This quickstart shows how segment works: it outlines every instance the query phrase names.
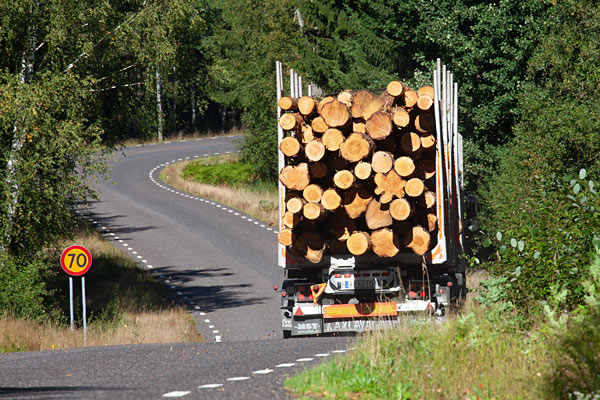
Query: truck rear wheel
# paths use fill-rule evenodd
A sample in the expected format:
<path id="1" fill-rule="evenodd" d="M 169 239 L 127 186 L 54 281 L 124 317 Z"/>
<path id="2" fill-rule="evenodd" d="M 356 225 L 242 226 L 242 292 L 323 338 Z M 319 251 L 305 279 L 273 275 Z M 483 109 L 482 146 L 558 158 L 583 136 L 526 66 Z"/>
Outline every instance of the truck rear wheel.
<path id="1" fill-rule="evenodd" d="M 291 330 L 283 330 L 282 333 L 283 333 L 283 337 L 284 339 L 288 339 L 292 337 L 292 333 Z"/>

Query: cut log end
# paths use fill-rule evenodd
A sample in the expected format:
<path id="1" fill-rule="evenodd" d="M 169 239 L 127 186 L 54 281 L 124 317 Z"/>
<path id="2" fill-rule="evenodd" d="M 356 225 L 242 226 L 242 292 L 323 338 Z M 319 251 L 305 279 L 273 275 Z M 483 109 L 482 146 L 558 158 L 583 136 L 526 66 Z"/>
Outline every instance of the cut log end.
<path id="1" fill-rule="evenodd" d="M 418 178 L 410 178 L 406 183 L 404 190 L 407 196 L 414 197 L 418 197 L 422 195 L 420 194 L 423 194 L 425 188 L 422 180 Z"/>
<path id="2" fill-rule="evenodd" d="M 394 124 L 399 128 L 403 128 L 407 127 L 410 123 L 410 117 L 409 113 L 403 108 L 399 107 L 392 111 L 393 119 Z"/>
<path id="3" fill-rule="evenodd" d="M 320 203 L 306 203 L 303 208 L 303 215 L 306 219 L 311 220 L 316 220 L 320 218 L 324 215 L 325 211 L 323 207 Z"/>
<path id="4" fill-rule="evenodd" d="M 283 221 L 283 225 L 286 227 L 291 229 L 298 225 L 300 221 L 300 215 L 296 213 L 294 213 L 290 211 L 286 211 L 282 219 Z"/>
<path id="5" fill-rule="evenodd" d="M 369 178 L 371 176 L 372 168 L 371 164 L 367 162 L 358 162 L 355 166 L 354 170 L 354 174 L 357 178 L 361 180 L 365 180 Z"/>
<path id="6" fill-rule="evenodd" d="M 334 184 L 339 188 L 344 190 L 349 188 L 353 185 L 354 181 L 354 176 L 352 172 L 348 170 L 340 170 L 334 175 L 333 180 Z"/>
<path id="7" fill-rule="evenodd" d="M 353 219 L 360 217 L 365 211 L 368 205 L 372 199 L 372 194 L 364 188 L 360 187 L 358 188 L 354 188 L 349 190 L 344 193 L 343 201 L 344 207 L 348 216 Z"/>
<path id="8" fill-rule="evenodd" d="M 326 150 L 325 146 L 321 139 L 317 138 L 312 140 L 305 145 L 304 152 L 307 158 L 311 161 L 315 162 L 320 160 L 324 157 Z"/>
<path id="9" fill-rule="evenodd" d="M 407 132 L 402 135 L 401 140 L 401 146 L 403 150 L 406 154 L 411 154 L 417 152 L 421 147 L 421 138 L 417 133 L 413 132 Z"/>
<path id="10" fill-rule="evenodd" d="M 330 151 L 338 151 L 345 138 L 343 134 L 339 129 L 333 128 L 328 128 L 322 137 L 322 141 L 326 149 Z"/>
<path id="11" fill-rule="evenodd" d="M 406 182 L 393 170 L 386 174 L 377 173 L 374 178 L 374 182 L 376 186 L 374 193 L 380 196 L 381 203 L 388 203 L 392 201 L 394 197 L 403 198 Z"/>
<path id="12" fill-rule="evenodd" d="M 374 199 L 368 204 L 365 214 L 365 220 L 367 225 L 369 229 L 373 230 L 385 227 L 392 225 L 393 221 L 388 207 L 383 207 L 381 203 Z"/>
<path id="13" fill-rule="evenodd" d="M 325 122 L 329 127 L 336 128 L 345 126 L 350 120 L 350 113 L 346 105 L 337 100 L 333 100 L 322 107 L 321 112 L 321 116 Z"/>
<path id="14" fill-rule="evenodd" d="M 415 226 L 404 238 L 403 242 L 407 248 L 410 248 L 414 253 L 418 255 L 422 255 L 426 253 L 429 249 L 431 241 L 429 232 L 420 226 Z"/>
<path id="15" fill-rule="evenodd" d="M 309 178 L 308 166 L 306 163 L 302 163 L 295 166 L 287 166 L 283 168 L 279 175 L 279 178 L 282 184 L 287 188 L 291 190 L 296 190 L 300 191 L 304 189 L 310 183 Z"/>
<path id="16" fill-rule="evenodd" d="M 341 205 L 342 200 L 341 196 L 337 193 L 335 189 L 328 189 L 323 192 L 321 199 L 321 203 L 326 210 L 331 211 L 338 209 Z"/>
<path id="17" fill-rule="evenodd" d="M 390 204 L 390 213 L 393 219 L 400 221 L 404 221 L 408 219 L 412 214 L 414 210 L 412 206 L 409 201 L 404 198 L 398 199 L 393 200 Z"/>
<path id="18" fill-rule="evenodd" d="M 417 106 L 420 110 L 425 111 L 429 111 L 433 104 L 433 98 L 426 94 L 422 94 L 424 95 L 419 95 L 417 101 Z"/>
<path id="19" fill-rule="evenodd" d="M 314 118 L 311 123 L 311 127 L 313 132 L 321 134 L 325 132 L 328 128 L 328 127 L 323 118 L 319 116 L 319 117 Z"/>
<path id="20" fill-rule="evenodd" d="M 391 258 L 398 254 L 400 249 L 400 245 L 398 239 L 391 229 L 385 228 L 372 232 L 370 236 L 372 247 L 373 252 L 380 257 Z"/>
<path id="21" fill-rule="evenodd" d="M 384 112 L 379 111 L 374 113 L 366 122 L 366 130 L 370 137 L 376 140 L 381 140 L 389 136 L 393 128 L 391 119 L 389 115 Z"/>
<path id="22" fill-rule="evenodd" d="M 369 156 L 373 150 L 374 144 L 372 140 L 367 136 L 361 133 L 354 132 L 340 145 L 340 152 L 343 158 L 350 162 L 355 162 L 360 161 Z"/>
<path id="23" fill-rule="evenodd" d="M 394 165 L 394 159 L 392 154 L 388 152 L 384 151 L 378 151 L 373 154 L 371 163 L 372 169 L 374 172 L 384 174 L 390 171 Z"/>
<path id="24" fill-rule="evenodd" d="M 329 170 L 327 164 L 324 162 L 320 161 L 318 162 L 314 162 L 309 165 L 310 176 L 314 178 L 319 179 L 326 177 Z"/>
<path id="25" fill-rule="evenodd" d="M 298 109 L 298 100 L 299 99 L 285 96 L 279 99 L 278 104 L 282 111 L 297 111 Z"/>
<path id="26" fill-rule="evenodd" d="M 416 116 L 414 121 L 415 129 L 420 133 L 428 133 L 434 131 L 435 121 L 433 115 L 430 113 L 421 113 Z"/>
<path id="27" fill-rule="evenodd" d="M 415 106 L 417 102 L 418 98 L 418 93 L 413 90 L 404 90 L 404 102 L 406 107 L 411 108 Z"/>
<path id="28" fill-rule="evenodd" d="M 403 94 L 404 90 L 404 86 L 402 82 L 398 81 L 391 81 L 387 86 L 386 90 L 389 95 L 395 97 L 401 96 Z"/>
<path id="29" fill-rule="evenodd" d="M 299 213 L 301 212 L 303 207 L 306 202 L 306 200 L 305 200 L 294 193 L 294 195 L 289 197 L 286 202 L 286 210 L 293 213 Z"/>
<path id="30" fill-rule="evenodd" d="M 315 99 L 311 97 L 305 96 L 301 97 L 298 101 L 298 109 L 301 114 L 306 116 L 310 116 L 317 113 L 317 103 Z"/>
<path id="31" fill-rule="evenodd" d="M 277 234 L 279 243 L 285 246 L 291 246 L 293 242 L 293 234 L 291 229 L 285 228 L 283 229 Z"/>
<path id="32" fill-rule="evenodd" d="M 283 130 L 290 131 L 295 130 L 298 128 L 300 128 L 303 123 L 303 118 L 299 114 L 295 113 L 285 113 L 279 118 L 279 123 Z"/>
<path id="33" fill-rule="evenodd" d="M 394 169 L 399 176 L 403 177 L 407 177 L 413 174 L 415 170 L 415 165 L 413 161 L 410 157 L 406 156 L 402 156 L 397 158 L 394 163 Z"/>
<path id="34" fill-rule="evenodd" d="M 316 203 L 320 202 L 323 194 L 323 191 L 319 185 L 315 184 L 309 184 L 303 191 L 303 198 L 308 202 Z"/>
<path id="35" fill-rule="evenodd" d="M 366 253 L 370 250 L 371 246 L 371 242 L 370 235 L 364 232 L 353 232 L 346 241 L 346 245 L 350 253 L 354 255 L 361 255 Z"/>
<path id="36" fill-rule="evenodd" d="M 301 146 L 297 139 L 291 136 L 283 138 L 279 146 L 280 150 L 285 156 L 290 157 L 294 157 L 300 152 Z"/>

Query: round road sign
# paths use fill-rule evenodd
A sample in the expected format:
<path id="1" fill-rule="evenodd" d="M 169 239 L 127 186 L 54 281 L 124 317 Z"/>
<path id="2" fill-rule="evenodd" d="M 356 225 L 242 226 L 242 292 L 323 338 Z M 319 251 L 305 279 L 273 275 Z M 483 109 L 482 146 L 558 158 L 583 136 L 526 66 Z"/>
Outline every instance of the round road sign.
<path id="1" fill-rule="evenodd" d="M 85 247 L 77 245 L 72 245 L 64 250 L 61 257 L 61 266 L 66 273 L 72 276 L 82 276 L 90 269 L 92 262 L 92 257 L 90 252 Z"/>

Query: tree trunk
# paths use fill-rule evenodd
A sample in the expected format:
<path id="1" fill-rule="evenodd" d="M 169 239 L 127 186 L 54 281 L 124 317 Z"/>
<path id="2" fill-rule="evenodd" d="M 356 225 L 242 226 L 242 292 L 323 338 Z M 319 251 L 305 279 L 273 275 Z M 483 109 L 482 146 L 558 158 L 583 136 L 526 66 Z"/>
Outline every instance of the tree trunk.
<path id="1" fill-rule="evenodd" d="M 400 245 L 398 239 L 391 229 L 384 228 L 379 230 L 378 230 L 371 233 L 370 237 L 372 245 L 372 249 L 374 253 L 381 257 L 389 258 L 393 257 L 398 254 L 400 249 Z"/>
<path id="2" fill-rule="evenodd" d="M 196 92 L 195 85 L 190 86 L 190 98 L 191 118 L 190 122 L 191 128 L 191 132 L 194 132 L 196 130 L 197 116 L 197 107 Z"/>
<path id="3" fill-rule="evenodd" d="M 162 93 L 162 85 L 161 78 L 158 66 L 155 67 L 156 83 L 156 99 L 157 121 L 157 138 L 159 142 L 163 142 L 163 118 L 162 99 L 161 101 Z"/>

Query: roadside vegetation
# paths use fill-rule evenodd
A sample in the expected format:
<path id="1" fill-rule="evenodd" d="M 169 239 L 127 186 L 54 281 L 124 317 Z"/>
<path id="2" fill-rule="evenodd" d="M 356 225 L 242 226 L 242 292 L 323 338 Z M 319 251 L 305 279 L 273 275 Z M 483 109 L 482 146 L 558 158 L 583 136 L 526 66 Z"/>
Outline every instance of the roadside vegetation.
<path id="1" fill-rule="evenodd" d="M 86 293 L 88 320 L 86 346 L 171 342 L 193 342 L 202 340 L 193 318 L 184 307 L 174 304 L 163 284 L 141 269 L 123 252 L 116 249 L 99 234 L 82 225 L 73 242 L 85 246 L 93 254 L 93 266 L 86 275 Z M 0 314 L 0 352 L 46 350 L 85 346 L 82 327 L 80 279 L 74 277 L 74 301 L 76 329 L 72 332 L 69 327 L 68 278 L 56 261 L 53 271 L 48 271 L 47 286 L 40 293 L 45 301 L 41 304 L 33 304 L 31 308 L 21 308 L 17 314 L 6 311 Z M 25 301 L 16 294 L 1 300 L 4 310 L 12 309 Z M 18 282 L 10 281 L 16 291 L 20 290 Z M 72 242 L 63 242 L 64 248 Z M 9 302 L 14 302 L 13 308 Z"/>
<path id="2" fill-rule="evenodd" d="M 166 183 L 180 190 L 217 201 L 242 211 L 271 225 L 276 227 L 278 219 L 277 186 L 271 183 L 258 179 L 254 170 L 250 164 L 240 161 L 238 155 L 232 154 L 204 158 L 194 161 L 187 161 L 168 165 L 161 172 L 160 179 Z"/>

